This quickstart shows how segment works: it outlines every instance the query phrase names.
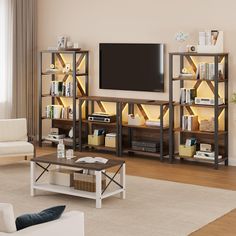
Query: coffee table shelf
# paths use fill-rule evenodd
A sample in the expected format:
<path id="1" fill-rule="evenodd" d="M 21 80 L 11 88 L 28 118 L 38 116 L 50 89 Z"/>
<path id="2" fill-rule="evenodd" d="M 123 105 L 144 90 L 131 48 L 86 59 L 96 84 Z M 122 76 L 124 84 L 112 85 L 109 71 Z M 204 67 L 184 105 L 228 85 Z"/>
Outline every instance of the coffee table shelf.
<path id="1" fill-rule="evenodd" d="M 55 154 L 44 156 L 31 159 L 31 196 L 36 196 L 36 190 L 58 193 L 80 197 L 82 197 L 96 200 L 96 208 L 101 208 L 102 204 L 102 199 L 115 195 L 120 194 L 121 199 L 125 199 L 125 165 L 125 161 L 119 160 L 108 159 L 108 162 L 106 164 L 96 163 L 79 163 L 75 161 L 83 156 L 81 155 L 71 160 L 62 159 L 58 159 Z M 45 182 L 39 183 L 38 180 L 40 180 L 41 176 L 48 172 L 48 168 L 52 165 L 56 165 L 58 167 L 67 167 L 75 169 L 82 169 L 93 170 L 95 174 L 96 178 L 96 191 L 94 192 L 83 191 L 72 188 L 74 187 L 69 187 L 57 185 L 50 184 Z M 107 175 L 105 171 L 112 167 L 118 167 L 117 172 L 112 176 Z M 102 178 L 103 174 L 110 181 L 104 189 L 102 189 Z M 39 175 L 36 174 L 36 165 L 43 169 L 42 173 Z M 106 189 L 111 183 L 115 183 L 117 187 L 114 189 Z M 114 179 L 119 172 L 119 180 Z M 44 167 L 40 164 L 43 163 L 47 165 L 47 167 Z"/>

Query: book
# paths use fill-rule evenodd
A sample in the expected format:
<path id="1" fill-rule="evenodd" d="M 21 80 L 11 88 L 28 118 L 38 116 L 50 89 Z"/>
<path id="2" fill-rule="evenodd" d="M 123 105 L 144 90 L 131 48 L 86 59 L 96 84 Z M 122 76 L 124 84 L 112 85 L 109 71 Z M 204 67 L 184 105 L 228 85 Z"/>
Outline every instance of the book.
<path id="1" fill-rule="evenodd" d="M 215 158 L 215 156 L 207 156 L 209 157 L 199 155 L 195 154 L 197 155 L 194 155 L 194 158 L 198 159 L 209 160 L 214 160 Z M 222 156 L 220 155 L 219 154 L 218 159 L 222 159 Z"/>
<path id="2" fill-rule="evenodd" d="M 108 159 L 100 157 L 82 157 L 84 158 L 80 158 L 75 162 L 80 163 L 82 162 L 87 163 L 94 163 L 98 162 L 99 163 L 106 164 L 108 161 Z"/>
<path id="3" fill-rule="evenodd" d="M 198 116 L 194 115 L 189 115 L 188 118 L 188 128 L 187 126 L 188 131 L 194 131 L 199 129 L 198 120 Z"/>
<path id="4" fill-rule="evenodd" d="M 185 146 L 187 147 L 192 146 L 197 144 L 197 142 L 196 138 L 188 138 L 187 140 L 186 138 Z"/>
<path id="5" fill-rule="evenodd" d="M 45 114 L 47 118 L 57 119 L 61 118 L 61 114 L 62 110 L 63 107 L 60 105 L 47 105 L 46 110 L 46 114 Z"/>
<path id="6" fill-rule="evenodd" d="M 180 78 L 190 78 L 194 79 L 194 74 L 192 73 L 181 73 L 179 74 Z"/>
<path id="7" fill-rule="evenodd" d="M 199 63 L 197 67 L 197 71 L 196 73 L 197 79 L 206 80 L 214 80 L 215 76 L 215 63 L 209 63 L 201 62 L 203 63 Z M 218 78 L 220 79 L 224 79 L 224 63 L 218 63 Z"/>
<path id="8" fill-rule="evenodd" d="M 106 137 L 116 137 L 116 133 L 108 133 L 107 132 Z"/>
<path id="9" fill-rule="evenodd" d="M 186 88 L 181 88 L 180 95 L 180 104 L 185 104 L 186 102 Z"/>
<path id="10" fill-rule="evenodd" d="M 194 131 L 199 129 L 198 116 L 194 115 L 183 115 L 182 118 L 182 130 Z"/>
<path id="11" fill-rule="evenodd" d="M 190 104 L 194 103 L 195 99 L 196 96 L 197 98 L 197 90 L 193 88 L 189 88 L 191 89 L 186 89 L 186 100 L 185 98 L 186 102 L 186 103 Z"/>
<path id="12" fill-rule="evenodd" d="M 182 130 L 187 130 L 188 128 L 188 115 L 183 115 L 182 118 Z"/>
<path id="13" fill-rule="evenodd" d="M 196 96 L 197 98 L 197 90 L 194 88 L 181 88 L 180 95 L 180 104 L 190 104 L 194 103 L 195 99 Z"/>

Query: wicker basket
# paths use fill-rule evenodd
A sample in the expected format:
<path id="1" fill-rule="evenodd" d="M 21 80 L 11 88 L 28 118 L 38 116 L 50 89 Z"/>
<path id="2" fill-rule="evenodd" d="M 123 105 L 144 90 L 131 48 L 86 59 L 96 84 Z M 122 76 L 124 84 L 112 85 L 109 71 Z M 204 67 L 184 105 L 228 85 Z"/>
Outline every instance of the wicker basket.
<path id="1" fill-rule="evenodd" d="M 96 177 L 95 175 L 91 175 L 78 173 L 74 173 L 74 187 L 75 189 L 80 190 L 91 192 L 96 192 Z M 105 176 L 102 176 L 102 191 L 105 188 L 106 184 L 106 180 Z"/>

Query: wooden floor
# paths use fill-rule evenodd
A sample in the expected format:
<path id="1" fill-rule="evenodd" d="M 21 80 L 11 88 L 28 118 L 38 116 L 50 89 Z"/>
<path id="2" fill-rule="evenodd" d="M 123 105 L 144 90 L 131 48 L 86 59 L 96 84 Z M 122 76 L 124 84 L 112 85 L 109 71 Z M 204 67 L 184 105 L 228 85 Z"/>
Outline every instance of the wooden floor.
<path id="1" fill-rule="evenodd" d="M 231 190 L 236 190 L 236 167 L 230 167 L 220 166 L 218 170 L 215 170 L 212 165 L 199 165 L 198 163 L 192 164 L 188 162 L 173 164 L 169 164 L 168 161 L 161 162 L 153 158 L 125 156 L 121 158 L 126 161 L 127 174 L 129 175 L 140 176 L 144 177 L 171 181 L 191 184 L 219 188 Z M 44 148 L 37 148 L 37 155 L 44 155 L 56 152 L 55 148 L 48 147 Z M 111 154 L 98 153 L 97 155 L 109 158 L 118 158 Z M 83 152 L 82 155 L 86 156 L 91 155 L 91 151 L 90 153 Z M 81 155 L 80 153 L 77 154 Z"/>
<path id="2" fill-rule="evenodd" d="M 235 222 L 236 216 L 236 208 L 229 213 L 223 216 L 209 224 L 191 234 L 191 236 L 235 236 L 236 234 L 236 226 Z"/>
<path id="3" fill-rule="evenodd" d="M 129 175 L 140 176 L 148 178 L 158 179 L 191 184 L 225 189 L 232 190 L 236 190 L 236 167 L 230 167 L 220 166 L 219 170 L 215 170 L 212 165 L 201 165 L 191 164 L 188 162 L 173 164 L 169 164 L 168 161 L 161 162 L 152 158 L 140 157 L 132 157 L 126 156 L 121 158 L 126 161 L 127 174 Z M 219 236 L 227 236 L 236 235 L 236 226 L 235 222 L 236 216 L 236 209 L 231 212 L 193 233 L 190 235 L 197 236 L 212 236 L 210 235 Z M 55 148 L 47 147 L 37 148 L 37 155 L 44 155 L 55 152 L 57 150 Z M 118 158 L 110 154 L 102 154 L 100 153 L 96 155 L 111 158 Z M 84 156 L 91 155 L 91 153 L 83 153 Z"/>

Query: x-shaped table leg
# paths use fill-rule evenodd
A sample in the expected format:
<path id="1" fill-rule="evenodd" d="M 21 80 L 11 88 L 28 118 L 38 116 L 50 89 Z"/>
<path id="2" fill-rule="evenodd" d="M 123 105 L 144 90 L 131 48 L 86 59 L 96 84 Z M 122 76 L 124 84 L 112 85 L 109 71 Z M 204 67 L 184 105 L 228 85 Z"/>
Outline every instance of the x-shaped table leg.
<path id="1" fill-rule="evenodd" d="M 51 165 L 52 164 L 48 164 L 46 168 L 37 163 L 35 163 L 43 169 L 43 172 L 36 178 L 35 182 L 37 182 L 47 170 L 48 173 L 48 169 Z"/>
<path id="2" fill-rule="evenodd" d="M 114 177 L 111 177 L 105 173 L 103 171 L 102 174 L 104 175 L 109 179 L 110 179 L 109 183 L 108 183 L 102 192 L 102 194 L 105 192 L 108 187 L 112 182 L 119 186 L 121 188 L 123 188 L 123 186 L 116 181 L 114 179 L 121 169 L 122 167 L 122 165 L 121 165 L 114 175 L 112 176 Z"/>

